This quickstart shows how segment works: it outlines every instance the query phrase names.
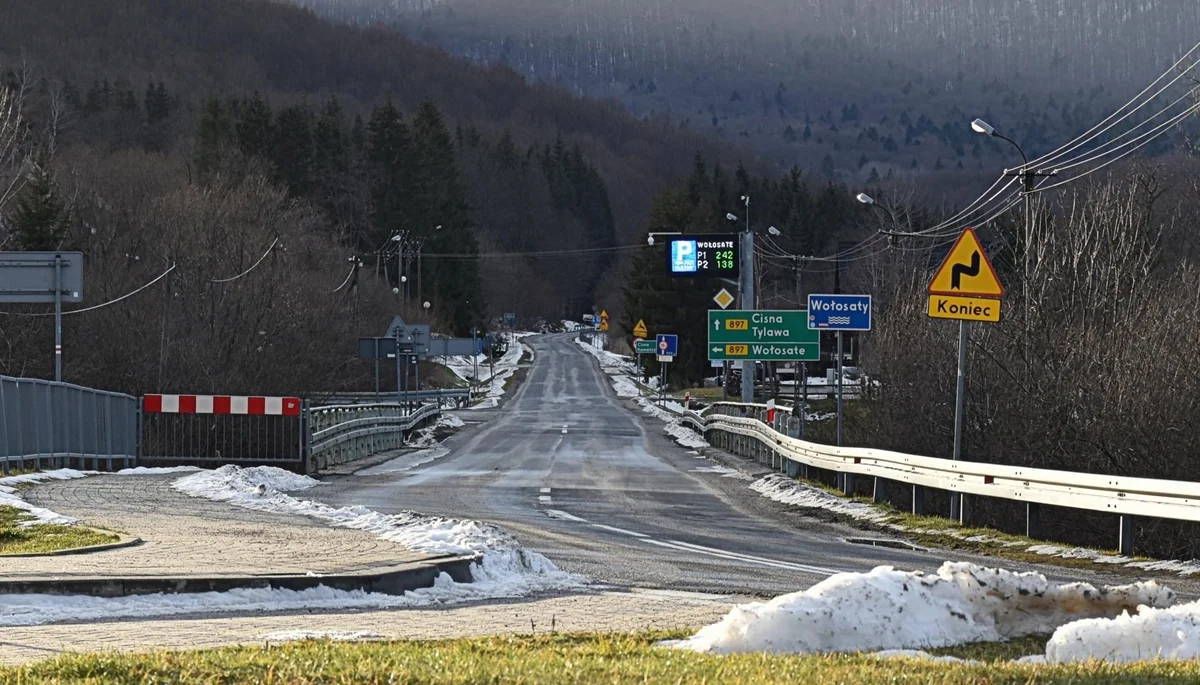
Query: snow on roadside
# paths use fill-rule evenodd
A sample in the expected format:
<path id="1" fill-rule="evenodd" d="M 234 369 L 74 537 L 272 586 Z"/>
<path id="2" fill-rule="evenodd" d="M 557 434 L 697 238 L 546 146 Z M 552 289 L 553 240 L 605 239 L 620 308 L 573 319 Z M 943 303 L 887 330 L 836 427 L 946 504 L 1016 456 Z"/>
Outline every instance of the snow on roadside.
<path id="1" fill-rule="evenodd" d="M 437 460 L 449 454 L 450 450 L 444 447 L 439 446 L 402 455 L 379 465 L 356 471 L 354 475 L 361 477 L 405 472 L 417 467 Z"/>
<path id="2" fill-rule="evenodd" d="M 203 470 L 202 468 L 195 466 L 176 466 L 174 467 L 140 467 L 128 468 L 117 471 L 115 475 L 155 475 L 179 473 L 188 473 Z"/>
<path id="3" fill-rule="evenodd" d="M 28 520 L 18 523 L 18 527 L 27 527 L 41 524 L 74 525 L 78 520 L 29 503 L 18 495 L 17 486 L 55 480 L 69 480 L 87 477 L 96 472 L 88 472 L 71 469 L 58 469 L 54 470 L 4 477 L 0 477 L 0 505 L 17 509 L 30 517 Z"/>
<path id="4" fill-rule="evenodd" d="M 865 573 L 839 573 L 804 591 L 781 596 L 769 601 L 737 606 L 719 622 L 703 628 L 690 638 L 660 643 L 665 646 L 710 653 L 768 652 L 773 653 L 822 653 L 934 648 L 981 641 L 996 641 L 1038 633 L 1047 633 L 1079 619 L 1117 616 L 1140 605 L 1167 606 L 1174 602 L 1175 592 L 1152 581 L 1125 586 L 1098 588 L 1085 583 L 1057 584 L 1036 573 L 1017 573 L 960 562 L 945 562 L 935 575 L 898 571 L 885 565 Z"/>
<path id="5" fill-rule="evenodd" d="M 730 478 L 749 481 L 755 480 L 752 477 L 734 469 L 729 468 L 719 464 L 715 464 L 711 466 L 706 466 L 690 469 L 691 473 L 710 473 L 719 475 L 724 478 Z"/>
<path id="6" fill-rule="evenodd" d="M 845 499 L 779 474 L 768 474 L 749 486 L 751 490 L 775 501 L 807 509 L 820 509 L 849 516 L 856 519 L 881 523 L 887 521 L 892 516 L 870 505 Z"/>
<path id="7" fill-rule="evenodd" d="M 1125 662 L 1162 659 L 1175 660 L 1200 658 L 1200 600 L 1167 608 L 1141 606 L 1135 614 L 1125 613 L 1113 618 L 1097 618 L 1078 621 L 1058 628 L 1047 643 L 1045 654 L 1038 657 L 1027 657 L 1027 663 L 1066 663 L 1093 659 L 1114 662 Z"/>
<path id="8" fill-rule="evenodd" d="M 119 619 L 184 615 L 312 610 L 408 608 L 455 604 L 475 600 L 511 596 L 493 594 L 486 584 L 457 584 L 444 574 L 435 581 L 434 587 L 411 591 L 401 596 L 359 591 L 341 591 L 322 586 L 298 591 L 283 589 L 236 589 L 224 592 L 160 594 L 105 598 L 78 595 L 0 594 L 0 626 L 30 626 L 58 622 L 109 621 Z"/>
<path id="9" fill-rule="evenodd" d="M 618 397 L 634 399 L 644 412 L 664 422 L 664 431 L 668 434 L 681 446 L 694 449 L 710 446 L 702 436 L 680 422 L 678 417 L 685 411 L 683 406 L 676 402 L 668 402 L 664 405 L 657 404 L 652 400 L 642 395 L 641 391 L 631 377 L 637 371 L 636 366 L 622 356 L 606 351 L 577 337 L 575 342 L 599 361 L 602 369 L 607 375 Z"/>
<path id="10" fill-rule="evenodd" d="M 584 579 L 561 571 L 543 555 L 525 549 L 504 529 L 483 522 L 445 518 L 406 511 L 395 515 L 382 514 L 361 506 L 336 508 L 320 502 L 293 497 L 287 492 L 307 490 L 321 484 L 316 480 L 271 467 L 241 468 L 230 464 L 213 471 L 204 471 L 177 479 L 171 487 L 186 494 L 216 500 L 251 509 L 307 516 L 329 525 L 367 531 L 382 539 L 400 544 L 411 550 L 432 555 L 480 556 L 472 566 L 473 584 L 451 584 L 469 599 L 523 596 L 538 591 L 579 587 Z"/>

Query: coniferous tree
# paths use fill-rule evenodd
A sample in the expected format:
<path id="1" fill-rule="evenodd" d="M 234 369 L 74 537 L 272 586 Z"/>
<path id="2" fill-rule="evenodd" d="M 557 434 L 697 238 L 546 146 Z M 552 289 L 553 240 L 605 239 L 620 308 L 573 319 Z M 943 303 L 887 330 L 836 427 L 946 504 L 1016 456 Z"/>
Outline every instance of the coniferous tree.
<path id="1" fill-rule="evenodd" d="M 269 104 L 257 91 L 251 98 L 241 103 L 238 110 L 237 133 L 238 146 L 245 155 L 266 160 L 271 159 L 270 154 L 273 137 L 273 115 Z"/>
<path id="2" fill-rule="evenodd" d="M 195 138 L 194 159 L 198 180 L 203 183 L 209 183 L 220 173 L 231 157 L 235 131 L 234 124 L 224 103 L 220 98 L 212 97 L 207 102 L 198 120 Z"/>
<path id="3" fill-rule="evenodd" d="M 71 213 L 63 197 L 55 175 L 50 165 L 49 153 L 40 146 L 33 156 L 26 177 L 26 184 L 16 199 L 10 217 L 18 242 L 23 250 L 38 251 L 47 251 L 60 249 L 70 227 Z"/>
<path id="4" fill-rule="evenodd" d="M 478 244 L 469 214 L 469 209 L 458 171 L 454 144 L 440 113 L 432 102 L 426 101 L 420 107 L 412 122 L 413 141 L 419 172 L 415 177 L 414 218 L 413 234 L 426 239 L 426 249 L 431 253 L 464 255 L 425 263 L 425 270 L 425 293 L 432 292 L 438 310 L 448 321 L 457 334 L 464 335 L 481 322 L 485 311 L 478 259 Z"/>
<path id="5" fill-rule="evenodd" d="M 275 168 L 277 180 L 286 185 L 293 196 L 300 197 L 306 196 L 311 189 L 312 181 L 314 152 L 313 147 L 312 113 L 307 106 L 297 105 L 280 111 L 272 129 L 272 141 L 269 151 Z"/>

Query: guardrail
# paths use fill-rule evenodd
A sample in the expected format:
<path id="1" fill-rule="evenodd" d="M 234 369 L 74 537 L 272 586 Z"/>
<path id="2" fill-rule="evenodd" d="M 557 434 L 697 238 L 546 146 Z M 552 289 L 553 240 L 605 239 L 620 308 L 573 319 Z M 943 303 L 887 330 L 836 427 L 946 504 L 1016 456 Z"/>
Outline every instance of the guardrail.
<path id="1" fill-rule="evenodd" d="M 434 390 L 410 391 L 405 395 L 401 395 L 411 404 L 434 402 L 440 405 L 451 403 L 457 406 L 462 406 L 482 392 L 477 389 L 432 389 Z M 346 392 L 344 393 L 333 393 L 316 396 L 313 401 L 314 406 L 319 407 L 361 404 L 375 404 L 385 401 L 394 401 L 397 395 L 393 392 L 377 394 L 373 392 Z M 403 401 L 396 403 L 403 406 Z"/>
<path id="2" fill-rule="evenodd" d="M 310 444 L 308 448 L 308 469 L 315 471 L 403 447 L 407 433 L 439 415 L 441 410 L 437 405 L 427 404 L 411 414 L 403 404 L 376 404 L 372 405 L 341 405 L 312 408 L 309 413 Z"/>
<path id="3" fill-rule="evenodd" d="M 982 496 L 1026 503 L 1026 535 L 1037 538 L 1040 532 L 1040 504 L 1120 515 L 1118 550 L 1127 557 L 1133 554 L 1133 517 L 1147 517 L 1200 522 L 1200 483 L 1093 474 L 960 461 L 866 448 L 829 446 L 797 439 L 798 419 L 777 410 L 774 423 L 767 423 L 767 406 L 719 403 L 702 412 L 687 411 L 682 420 L 701 432 L 714 446 L 766 462 L 793 477 L 808 478 L 807 468 L 827 469 L 845 475 L 845 492 L 852 492 L 854 475 L 875 477 L 874 498 L 880 502 L 889 483 L 904 484 L 912 488 L 912 513 L 923 514 L 926 487 L 963 494 L 962 517 L 969 518 L 969 496 Z"/>
<path id="4" fill-rule="evenodd" d="M 137 456 L 137 399 L 128 395 L 96 390 L 75 385 L 35 379 L 23 379 L 0 376 L 0 472 L 7 474 L 11 469 L 76 466 L 82 469 L 113 469 L 115 459 L 120 467 L 130 466 Z"/>

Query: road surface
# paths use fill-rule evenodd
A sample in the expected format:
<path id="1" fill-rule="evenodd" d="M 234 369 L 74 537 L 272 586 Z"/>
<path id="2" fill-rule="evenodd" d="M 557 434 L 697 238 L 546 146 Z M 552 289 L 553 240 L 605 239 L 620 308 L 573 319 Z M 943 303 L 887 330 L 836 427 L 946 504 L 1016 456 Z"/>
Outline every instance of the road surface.
<path id="1" fill-rule="evenodd" d="M 715 465 L 669 440 L 659 420 L 643 415 L 632 402 L 618 398 L 595 360 L 566 335 L 527 338 L 536 359 L 526 379 L 499 408 L 479 413 L 478 420 L 447 440 L 439 451 L 331 479 L 320 499 L 336 506 L 361 505 L 389 514 L 403 510 L 492 522 L 510 531 L 527 547 L 545 554 L 564 570 L 583 574 L 599 582 L 632 587 L 770 596 L 803 589 L 837 571 L 865 571 L 881 564 L 932 572 L 947 558 L 947 554 L 851 544 L 845 538 L 865 535 L 852 527 L 816 521 L 747 489 L 749 482 L 698 470 Z M 1063 571 L 1072 577 L 1097 582 L 1113 581 L 1087 572 Z M 394 470 L 437 456 L 405 471 Z M 472 411 L 459 414 L 471 422 Z"/>

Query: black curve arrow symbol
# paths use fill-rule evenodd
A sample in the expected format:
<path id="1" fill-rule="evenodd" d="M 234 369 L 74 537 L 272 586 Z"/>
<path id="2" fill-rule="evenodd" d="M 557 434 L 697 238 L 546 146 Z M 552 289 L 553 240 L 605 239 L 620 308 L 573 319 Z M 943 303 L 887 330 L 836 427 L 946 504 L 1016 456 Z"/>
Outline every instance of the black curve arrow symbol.
<path id="1" fill-rule="evenodd" d="M 980 255 L 978 251 L 972 253 L 970 268 L 963 264 L 953 264 L 951 272 L 951 289 L 957 290 L 961 289 L 960 282 L 960 278 L 964 275 L 972 277 L 978 276 L 980 272 Z"/>

